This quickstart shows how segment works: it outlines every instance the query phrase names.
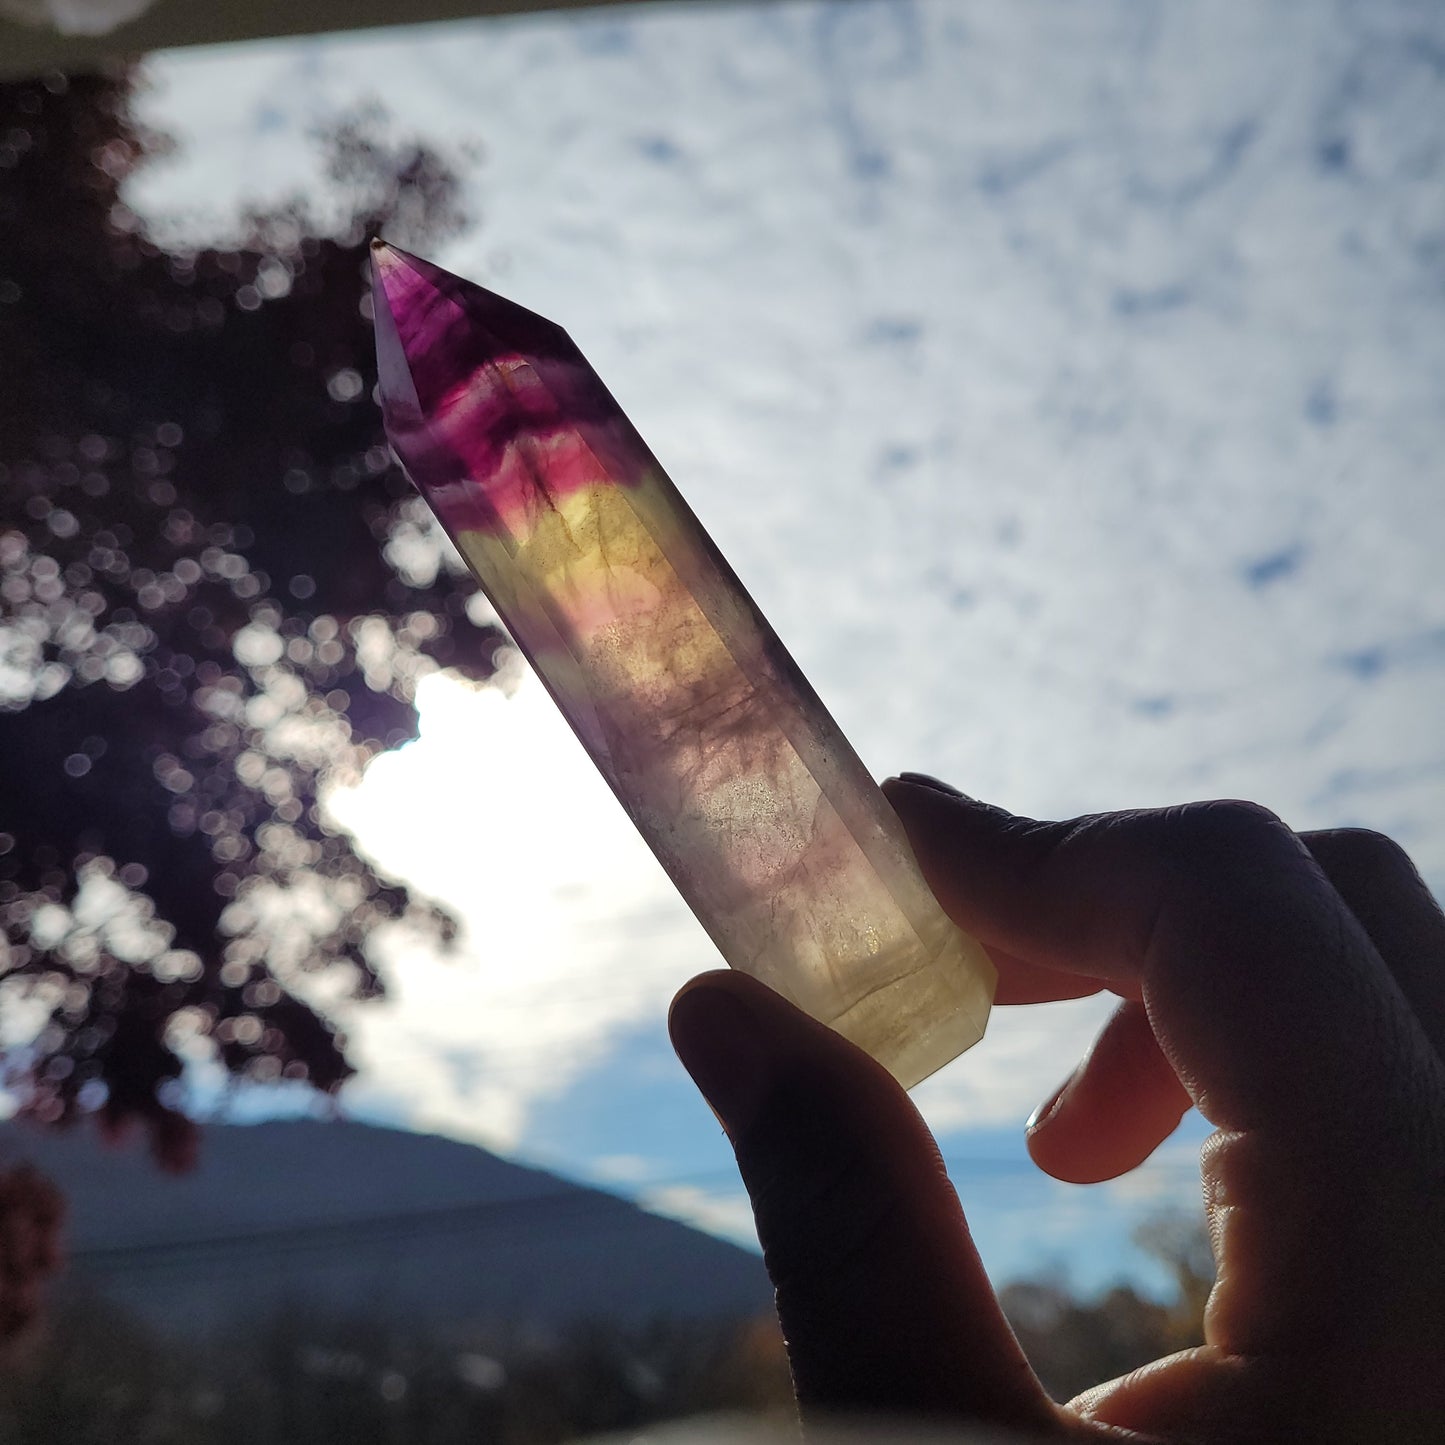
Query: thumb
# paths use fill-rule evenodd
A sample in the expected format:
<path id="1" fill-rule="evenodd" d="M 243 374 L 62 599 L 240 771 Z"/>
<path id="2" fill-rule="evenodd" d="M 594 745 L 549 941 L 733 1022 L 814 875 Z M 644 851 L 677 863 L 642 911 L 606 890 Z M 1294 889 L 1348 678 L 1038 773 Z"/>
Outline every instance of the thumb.
<path id="1" fill-rule="evenodd" d="M 806 1414 L 842 1412 L 946 1417 L 1040 1429 L 1058 1418 L 1013 1337 L 985 1275 L 934 1141 L 902 1089 L 877 1062 L 755 980 L 726 970 L 702 975 L 684 988 L 673 1004 L 669 1025 L 675 1048 L 733 1143 L 772 1281 L 800 1405 Z"/>

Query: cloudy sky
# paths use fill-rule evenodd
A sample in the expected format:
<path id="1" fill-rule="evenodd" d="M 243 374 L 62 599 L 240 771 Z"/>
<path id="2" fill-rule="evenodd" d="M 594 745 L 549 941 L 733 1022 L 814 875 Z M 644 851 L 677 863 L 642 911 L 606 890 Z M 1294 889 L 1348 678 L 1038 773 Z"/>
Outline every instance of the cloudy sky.
<path id="1" fill-rule="evenodd" d="M 1012 0 L 816 1 L 545 16 L 157 57 L 146 112 L 183 144 L 135 184 L 134 204 L 175 231 L 212 235 L 240 205 L 318 183 L 314 127 L 359 101 L 382 100 L 400 131 L 486 149 L 469 182 L 480 223 L 435 258 L 566 325 L 633 417 L 876 774 L 923 768 L 1010 809 L 1044 816 L 1234 794 L 1264 801 L 1298 828 L 1364 823 L 1400 838 L 1440 892 L 1445 882 L 1445 138 L 1445 11 L 1414 3 L 1016 3 Z M 364 1069 L 349 1098 L 354 1113 L 465 1137 L 617 1188 L 726 1232 L 748 1228 L 724 1143 L 669 1050 L 661 1024 L 671 991 L 715 956 L 535 683 L 523 673 L 477 695 L 439 678 L 425 688 L 421 741 L 382 759 L 339 809 L 379 862 L 461 909 L 471 932 L 463 958 L 442 963 L 388 937 L 392 1002 L 347 1015 Z M 1137 1180 L 1080 1191 L 1042 1180 L 1024 1160 L 1021 1121 L 1057 1083 L 1103 1016 L 1098 1001 L 997 1012 L 985 1042 L 918 1090 L 996 1276 L 1060 1265 L 1088 1284 L 1135 1265 L 1126 1238 L 1140 1211 L 1193 1197 L 1197 1120 Z"/>

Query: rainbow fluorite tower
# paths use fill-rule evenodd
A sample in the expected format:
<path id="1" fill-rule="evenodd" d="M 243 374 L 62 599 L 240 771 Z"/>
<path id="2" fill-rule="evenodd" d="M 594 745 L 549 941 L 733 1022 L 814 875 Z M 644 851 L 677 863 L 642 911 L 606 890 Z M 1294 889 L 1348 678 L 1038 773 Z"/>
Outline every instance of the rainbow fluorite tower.
<path id="1" fill-rule="evenodd" d="M 977 1041 L 986 1024 L 996 975 L 984 951 L 949 922 L 926 887 L 893 812 L 839 730 L 646 445 L 565 332 L 541 317 L 380 241 L 374 245 L 374 300 L 382 405 L 392 446 L 608 782 L 729 964 L 756 976 L 863 1047 L 910 1087 Z"/>

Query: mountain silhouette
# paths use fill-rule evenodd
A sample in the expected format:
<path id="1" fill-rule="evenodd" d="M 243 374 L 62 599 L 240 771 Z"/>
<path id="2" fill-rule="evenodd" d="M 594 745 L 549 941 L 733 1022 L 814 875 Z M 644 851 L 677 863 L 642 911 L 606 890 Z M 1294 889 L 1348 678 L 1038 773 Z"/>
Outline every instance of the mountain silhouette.
<path id="1" fill-rule="evenodd" d="M 610 1195 L 451 1140 L 350 1122 L 306 1120 L 206 1127 L 197 1169 L 180 1177 L 159 1173 L 142 1147 L 106 1148 L 90 1134 L 38 1130 L 13 1124 L 0 1128 L 0 1163 L 31 1162 L 66 1193 L 68 1265 L 57 1291 L 99 1293 L 163 1330 L 207 1331 L 283 1309 L 342 1314 L 364 1311 L 372 1318 L 444 1328 L 482 1323 L 544 1331 L 589 1318 L 637 1324 L 655 1318 L 743 1317 L 770 1311 L 770 1289 L 760 1259 L 744 1250 Z"/>

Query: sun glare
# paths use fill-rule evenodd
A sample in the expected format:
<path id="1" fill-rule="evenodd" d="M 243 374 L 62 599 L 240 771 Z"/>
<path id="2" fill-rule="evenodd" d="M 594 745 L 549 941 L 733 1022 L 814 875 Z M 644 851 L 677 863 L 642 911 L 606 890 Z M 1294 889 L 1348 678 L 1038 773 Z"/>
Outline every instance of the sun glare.
<path id="1" fill-rule="evenodd" d="M 394 927 L 380 939 L 390 991 L 386 1002 L 344 1010 L 363 1073 L 347 1096 L 357 1110 L 399 1107 L 416 1122 L 514 1148 L 534 1102 L 558 1095 L 604 1056 L 617 1032 L 649 1016 L 661 1018 L 670 992 L 692 972 L 715 961 L 708 944 L 534 676 L 520 666 L 499 685 L 476 689 L 441 674 L 425 679 L 418 688 L 419 740 L 373 761 L 360 786 L 335 795 L 331 809 L 378 865 L 453 909 L 464 924 L 457 958 L 441 958 Z"/>

